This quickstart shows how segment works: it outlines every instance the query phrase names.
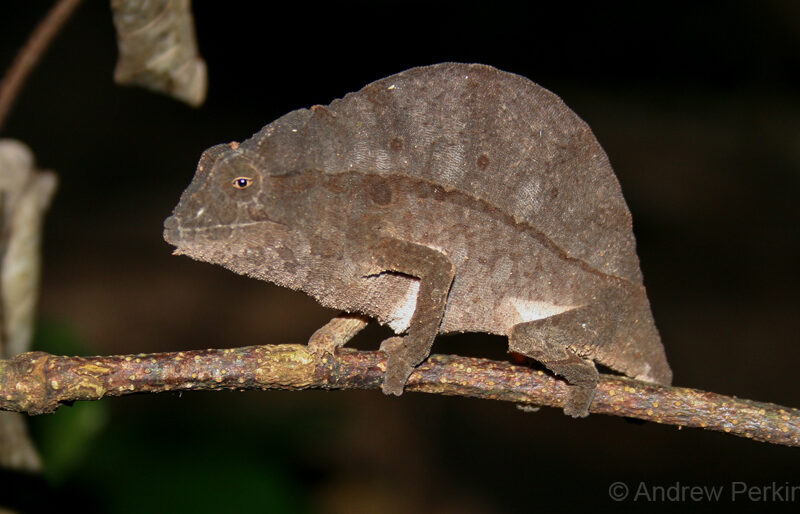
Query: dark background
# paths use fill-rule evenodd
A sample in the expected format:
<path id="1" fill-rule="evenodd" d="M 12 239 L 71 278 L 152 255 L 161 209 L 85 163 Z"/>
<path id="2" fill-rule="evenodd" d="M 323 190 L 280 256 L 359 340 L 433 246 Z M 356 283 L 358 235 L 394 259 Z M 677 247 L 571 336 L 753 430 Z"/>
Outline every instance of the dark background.
<path id="1" fill-rule="evenodd" d="M 113 85 L 116 44 L 108 4 L 98 1 L 83 4 L 31 78 L 1 134 L 30 144 L 42 167 L 57 170 L 62 184 L 46 221 L 39 349 L 80 354 L 130 353 L 303 341 L 331 315 L 305 296 L 235 275 L 221 268 L 173 256 L 161 237 L 161 225 L 192 176 L 201 151 L 214 144 L 244 139 L 287 111 L 333 100 L 372 81 L 410 67 L 445 61 L 481 62 L 528 77 L 555 92 L 590 125 L 610 157 L 630 207 L 648 293 L 678 385 L 800 407 L 797 382 L 800 267 L 800 3 L 779 0 L 743 2 L 656 2 L 575 4 L 479 2 L 393 2 L 305 3 L 195 2 L 199 46 L 210 71 L 208 103 L 196 110 L 143 90 Z M 752 486 L 800 485 L 798 451 L 719 434 L 596 415 L 576 421 L 551 408 L 527 415 L 510 404 L 414 394 L 388 399 L 377 391 L 166 394 L 123 398 L 62 408 L 57 414 L 31 420 L 48 467 L 44 479 L 4 478 L 0 501 L 24 511 L 42 510 L 49 504 L 75 503 L 88 512 L 192 511 L 407 512 L 528 512 L 563 507 L 674 510 L 674 503 L 614 502 L 607 495 L 610 483 L 722 487 L 727 500 L 736 481 Z M 50 2 L 14 2 L 0 6 L 0 67 L 6 67 Z M 433 351 L 506 358 L 503 338 L 448 338 L 438 341 Z M 362 348 L 376 348 L 383 332 L 372 330 L 359 339 Z M 741 497 L 733 504 L 704 507 L 754 508 Z"/>

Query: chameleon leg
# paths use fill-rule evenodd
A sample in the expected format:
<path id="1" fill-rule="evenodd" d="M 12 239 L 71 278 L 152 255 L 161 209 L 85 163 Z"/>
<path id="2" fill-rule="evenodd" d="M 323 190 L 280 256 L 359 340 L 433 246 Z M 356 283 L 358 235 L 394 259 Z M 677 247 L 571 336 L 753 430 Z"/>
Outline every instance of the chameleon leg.
<path id="1" fill-rule="evenodd" d="M 319 356 L 325 354 L 333 354 L 337 348 L 344 346 L 349 341 L 368 324 L 367 318 L 356 314 L 342 313 L 333 318 L 327 323 L 316 331 L 311 337 L 308 342 L 308 348 L 311 353 Z"/>
<path id="2" fill-rule="evenodd" d="M 579 308 L 555 316 L 518 324 L 513 327 L 509 336 L 509 349 L 535 359 L 543 364 L 554 373 L 565 378 L 570 385 L 568 397 L 564 407 L 565 414 L 575 417 L 587 417 L 596 390 L 599 374 L 592 360 L 582 357 L 576 352 L 574 348 L 589 348 L 598 340 L 598 332 L 593 327 L 585 309 Z"/>
<path id="3" fill-rule="evenodd" d="M 421 280 L 414 313 L 411 318 L 407 334 L 401 337 L 392 337 L 382 342 L 380 350 L 387 354 L 387 367 L 382 389 L 385 394 L 401 395 L 405 384 L 413 369 L 429 355 L 435 337 L 438 333 L 446 305 L 446 301 L 454 275 L 454 267 L 448 257 L 437 250 L 421 245 L 397 239 L 383 239 L 376 246 L 373 253 L 374 265 L 382 271 L 392 271 L 415 277 Z"/>

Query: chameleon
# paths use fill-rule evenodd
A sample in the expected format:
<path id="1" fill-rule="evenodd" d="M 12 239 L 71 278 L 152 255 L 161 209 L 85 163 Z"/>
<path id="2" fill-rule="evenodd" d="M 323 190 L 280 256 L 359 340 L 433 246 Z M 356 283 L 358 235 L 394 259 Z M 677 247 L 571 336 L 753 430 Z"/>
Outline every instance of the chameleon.
<path id="1" fill-rule="evenodd" d="M 574 417 L 587 416 L 599 378 L 596 363 L 639 380 L 670 385 L 672 374 L 651 312 L 635 247 L 631 216 L 607 157 L 588 125 L 551 92 L 524 77 L 481 64 L 444 63 L 410 69 L 379 80 L 328 104 L 290 111 L 244 141 L 217 145 L 203 152 L 193 179 L 164 225 L 164 236 L 178 254 L 223 266 L 235 272 L 306 293 L 323 305 L 343 312 L 311 337 L 309 345 L 315 353 L 334 352 L 372 318 L 395 332 L 380 345 L 387 358 L 382 391 L 399 396 L 414 368 L 428 357 L 437 334 L 474 332 L 507 335 L 509 351 L 535 360 L 569 384 L 564 413 Z"/>

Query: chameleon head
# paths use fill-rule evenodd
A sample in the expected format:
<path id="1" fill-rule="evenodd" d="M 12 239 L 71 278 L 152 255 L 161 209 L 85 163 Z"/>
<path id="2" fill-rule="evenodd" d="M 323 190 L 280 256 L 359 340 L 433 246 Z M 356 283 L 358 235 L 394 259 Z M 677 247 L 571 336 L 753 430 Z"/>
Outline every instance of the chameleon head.
<path id="1" fill-rule="evenodd" d="M 176 247 L 175 254 L 184 254 L 200 260 L 220 263 L 224 255 L 230 255 L 240 241 L 249 240 L 248 233 L 265 233 L 265 227 L 280 228 L 281 224 L 271 219 L 268 210 L 269 187 L 264 181 L 265 175 L 258 155 L 241 148 L 238 143 L 218 145 L 208 149 L 202 155 L 192 182 L 182 195 L 172 214 L 164 223 L 164 239 Z"/>

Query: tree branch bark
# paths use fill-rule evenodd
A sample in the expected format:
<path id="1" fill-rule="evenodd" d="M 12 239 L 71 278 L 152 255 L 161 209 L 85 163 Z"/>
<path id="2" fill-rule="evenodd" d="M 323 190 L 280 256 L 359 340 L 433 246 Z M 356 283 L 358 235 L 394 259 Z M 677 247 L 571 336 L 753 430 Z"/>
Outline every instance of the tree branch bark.
<path id="1" fill-rule="evenodd" d="M 304 345 L 266 345 L 217 350 L 206 350 L 121 356 L 67 357 L 38 352 L 28 352 L 0 362 L 0 410 L 37 414 L 54 412 L 62 403 L 138 393 L 155 393 L 167 391 L 271 389 L 379 389 L 385 372 L 385 356 L 380 352 L 368 352 L 345 349 L 317 359 Z M 698 427 L 780 445 L 800 446 L 800 410 L 772 404 L 739 399 L 693 389 L 654 385 L 618 376 L 602 375 L 590 412 L 635 418 L 683 427 Z M 405 391 L 502 400 L 524 405 L 563 407 L 567 390 L 565 382 L 547 373 L 511 363 L 456 356 L 433 355 L 413 372 Z"/>

